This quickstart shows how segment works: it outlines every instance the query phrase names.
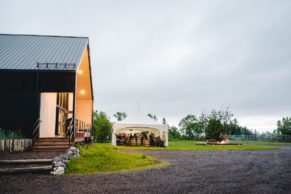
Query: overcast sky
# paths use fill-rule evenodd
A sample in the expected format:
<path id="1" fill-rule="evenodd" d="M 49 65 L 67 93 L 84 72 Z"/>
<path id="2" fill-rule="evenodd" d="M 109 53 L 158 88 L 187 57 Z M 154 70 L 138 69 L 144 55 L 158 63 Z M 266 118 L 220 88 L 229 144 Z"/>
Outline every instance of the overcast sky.
<path id="1" fill-rule="evenodd" d="M 261 131 L 275 129 L 277 120 L 284 116 L 291 116 L 291 1 L 285 0 L 238 0 L 234 1 L 226 0 L 222 1 L 216 0 L 202 1 L 188 0 L 165 1 L 151 0 L 121 0 L 117 1 L 79 0 L 54 0 L 34 0 L 5 1 L 0 0 L 0 33 L 65 35 L 88 36 L 90 40 L 95 105 L 95 109 L 105 111 L 111 116 L 118 111 L 124 111 L 131 115 L 136 111 L 138 101 L 142 112 L 156 114 L 158 118 L 165 117 L 170 124 L 177 124 L 182 117 L 189 113 L 196 114 L 222 108 L 229 107 L 238 119 L 240 124 Z"/>

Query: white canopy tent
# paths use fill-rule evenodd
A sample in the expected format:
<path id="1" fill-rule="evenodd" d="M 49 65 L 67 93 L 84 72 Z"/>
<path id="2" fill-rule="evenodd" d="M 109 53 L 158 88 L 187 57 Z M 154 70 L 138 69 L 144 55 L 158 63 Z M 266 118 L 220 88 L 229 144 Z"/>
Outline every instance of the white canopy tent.
<path id="1" fill-rule="evenodd" d="M 154 133 L 155 137 L 159 136 L 164 142 L 166 147 L 167 145 L 168 147 L 168 125 L 159 124 L 159 123 L 148 117 L 140 114 L 135 114 L 134 116 L 128 117 L 122 121 L 119 121 L 113 124 L 112 139 L 112 145 L 116 146 L 116 134 L 123 133 L 129 134 L 132 133 L 132 134 L 137 133 L 144 132 L 148 131 Z"/>

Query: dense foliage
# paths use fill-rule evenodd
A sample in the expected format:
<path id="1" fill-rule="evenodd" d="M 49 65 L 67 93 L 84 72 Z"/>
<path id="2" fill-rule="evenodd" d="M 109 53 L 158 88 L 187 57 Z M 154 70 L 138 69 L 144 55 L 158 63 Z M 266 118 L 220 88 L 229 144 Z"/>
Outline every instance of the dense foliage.
<path id="1" fill-rule="evenodd" d="M 220 134 L 222 134 L 226 133 L 226 128 L 222 125 L 220 120 L 216 118 L 211 118 L 210 120 L 209 118 L 208 124 L 205 130 L 206 139 L 214 139 L 219 140 Z"/>
<path id="2" fill-rule="evenodd" d="M 13 131 L 5 130 L 0 128 L 0 140 L 5 139 L 19 139 L 23 138 L 23 136 L 21 132 L 19 131 Z"/>
<path id="3" fill-rule="evenodd" d="M 181 135 L 177 127 L 173 126 L 170 126 L 168 132 L 169 141 L 170 140 L 176 140 L 181 139 Z"/>
<path id="4" fill-rule="evenodd" d="M 186 117 L 182 118 L 179 124 L 180 131 L 182 139 L 199 139 L 204 136 L 208 139 L 215 139 L 222 133 L 226 133 L 230 135 L 250 135 L 254 133 L 245 127 L 239 126 L 237 119 L 233 118 L 233 115 L 228 107 L 224 110 L 213 110 L 209 113 L 203 113 L 198 117 L 192 114 L 188 114 Z"/>
<path id="5" fill-rule="evenodd" d="M 110 118 L 107 116 L 105 112 L 99 111 L 101 112 L 96 111 L 94 112 L 93 131 L 95 139 L 95 141 L 100 142 L 106 142 L 110 140 L 111 139 L 112 123 L 110 122 Z"/>
<path id="6" fill-rule="evenodd" d="M 203 124 L 201 120 L 197 119 L 197 117 L 195 115 L 189 114 L 180 121 L 179 124 L 180 129 L 181 133 L 185 135 L 188 139 L 193 139 L 194 137 L 199 138 L 199 137 L 203 132 Z"/>
<path id="7" fill-rule="evenodd" d="M 286 117 L 286 119 L 284 116 L 284 119 L 283 117 L 281 121 L 280 119 L 277 123 L 277 133 L 281 135 L 291 135 L 291 118 Z"/>

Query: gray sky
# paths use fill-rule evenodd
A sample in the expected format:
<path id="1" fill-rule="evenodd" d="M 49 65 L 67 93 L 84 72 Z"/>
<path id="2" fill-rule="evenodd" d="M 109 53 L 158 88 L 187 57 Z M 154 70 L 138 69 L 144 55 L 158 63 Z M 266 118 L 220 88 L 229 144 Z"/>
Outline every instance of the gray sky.
<path id="1" fill-rule="evenodd" d="M 113 1 L 83 0 L 46 0 L 32 0 L 6 1 L 0 0 L 0 33 L 46 34 L 63 35 L 89 36 L 90 42 L 95 102 L 95 109 L 102 110 L 108 113 L 111 117 L 117 111 L 126 111 L 129 115 L 136 111 L 138 101 L 143 112 L 156 114 L 160 118 L 165 117 L 170 124 L 175 124 L 188 113 L 199 114 L 204 111 L 229 107 L 238 119 L 241 125 L 260 130 L 269 130 L 275 128 L 276 121 L 284 116 L 290 116 L 291 108 L 290 98 L 291 94 L 291 1 L 285 0 L 240 0 L 233 1 L 205 0 L 201 1 L 189 0 L 164 1 L 152 0 Z"/>

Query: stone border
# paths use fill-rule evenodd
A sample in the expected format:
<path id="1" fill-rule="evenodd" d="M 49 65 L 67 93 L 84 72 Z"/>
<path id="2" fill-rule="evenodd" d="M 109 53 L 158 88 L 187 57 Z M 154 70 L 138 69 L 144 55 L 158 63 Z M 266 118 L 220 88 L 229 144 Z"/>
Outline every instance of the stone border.
<path id="1" fill-rule="evenodd" d="M 66 152 L 65 154 L 62 154 L 53 158 L 52 167 L 51 175 L 63 175 L 65 173 L 65 169 L 67 165 L 67 164 L 71 158 L 78 158 L 80 156 L 79 149 L 75 147 L 70 147 Z"/>

